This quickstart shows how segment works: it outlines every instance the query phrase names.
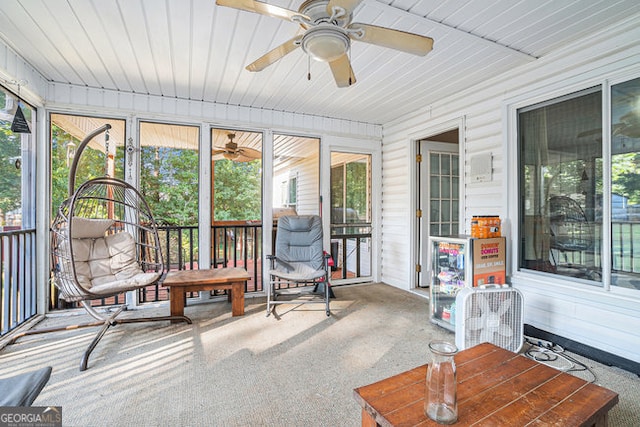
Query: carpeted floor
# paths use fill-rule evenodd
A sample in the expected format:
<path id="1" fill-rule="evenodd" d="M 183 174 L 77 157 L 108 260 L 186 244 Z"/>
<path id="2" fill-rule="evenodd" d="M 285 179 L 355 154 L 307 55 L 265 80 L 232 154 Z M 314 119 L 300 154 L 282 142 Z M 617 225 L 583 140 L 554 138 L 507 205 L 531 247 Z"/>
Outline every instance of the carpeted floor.
<path id="1" fill-rule="evenodd" d="M 422 297 L 381 284 L 334 287 L 338 298 L 332 302 L 332 317 L 326 318 L 323 305 L 277 306 L 277 315 L 266 318 L 264 298 L 247 298 L 245 317 L 230 317 L 230 303 L 222 302 L 190 305 L 184 312 L 194 320 L 194 325 L 157 323 L 119 325 L 107 333 L 92 355 L 87 372 L 78 371 L 81 355 L 93 336 L 94 328 L 53 333 L 23 338 L 0 351 L 0 378 L 47 365 L 54 366 L 51 379 L 34 406 L 62 406 L 64 426 L 360 426 L 360 409 L 353 397 L 353 389 L 429 362 L 427 343 L 433 339 L 454 340 L 453 334 L 428 322 L 428 301 Z M 585 360 L 596 376 L 596 382 L 619 393 L 621 402 L 610 412 L 609 426 L 640 426 L 640 381 L 636 375 Z M 47 317 L 37 328 L 90 320 L 81 310 L 74 313 Z M 169 306 L 161 304 L 142 311 L 166 315 Z M 578 375 L 588 379 L 588 373 L 581 371 Z M 142 314 L 129 311 L 126 316 Z"/>

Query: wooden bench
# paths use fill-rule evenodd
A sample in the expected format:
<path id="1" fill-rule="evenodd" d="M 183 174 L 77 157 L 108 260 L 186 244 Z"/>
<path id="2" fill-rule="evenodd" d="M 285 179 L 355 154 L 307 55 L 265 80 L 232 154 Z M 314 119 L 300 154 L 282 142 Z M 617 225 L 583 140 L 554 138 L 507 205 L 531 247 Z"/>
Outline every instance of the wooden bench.
<path id="1" fill-rule="evenodd" d="M 244 294 L 246 282 L 251 278 L 245 269 L 235 267 L 233 268 L 221 268 L 193 270 L 170 271 L 162 284 L 170 289 L 170 312 L 172 316 L 183 316 L 186 298 L 186 294 L 190 292 L 220 290 L 229 290 L 228 299 L 232 305 L 232 316 L 240 316 L 244 315 Z"/>

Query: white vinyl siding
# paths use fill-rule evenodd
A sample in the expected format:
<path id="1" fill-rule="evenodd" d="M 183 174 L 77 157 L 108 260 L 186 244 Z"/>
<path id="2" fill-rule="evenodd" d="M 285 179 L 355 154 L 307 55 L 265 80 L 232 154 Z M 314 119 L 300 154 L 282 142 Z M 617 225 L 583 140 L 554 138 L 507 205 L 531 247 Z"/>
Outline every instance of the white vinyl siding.
<path id="1" fill-rule="evenodd" d="M 517 174 L 516 141 L 508 126 L 509 107 L 515 102 L 531 104 L 595 85 L 624 72 L 631 78 L 640 75 L 640 18 L 636 17 L 555 53 L 496 77 L 470 89 L 432 103 L 412 115 L 384 125 L 382 160 L 382 252 L 381 281 L 407 290 L 415 286 L 410 256 L 415 237 L 407 225 L 414 221 L 412 185 L 412 145 L 416 139 L 427 137 L 428 130 L 448 121 L 463 119 L 465 126 L 461 133 L 464 137 L 461 160 L 464 164 L 465 176 L 469 177 L 469 162 L 475 155 L 492 153 L 492 181 L 477 183 L 466 180 L 463 193 L 464 219 L 461 229 L 469 232 L 471 215 L 497 214 L 503 218 L 503 232 L 507 237 L 509 253 L 516 253 L 515 223 L 517 219 Z M 525 322 L 541 329 L 634 361 L 640 361 L 637 345 L 640 340 L 640 292 L 609 292 L 585 288 L 569 281 L 551 280 L 517 272 L 511 267 L 512 281 L 525 295 Z M 509 254 L 508 265 L 513 267 L 513 258 Z"/>
<path id="2" fill-rule="evenodd" d="M 309 157 L 291 164 L 287 166 L 286 182 L 292 177 L 297 177 L 297 201 L 295 207 L 297 214 L 302 215 L 318 215 L 320 212 L 320 206 L 319 197 L 320 193 L 319 184 L 319 155 Z"/>

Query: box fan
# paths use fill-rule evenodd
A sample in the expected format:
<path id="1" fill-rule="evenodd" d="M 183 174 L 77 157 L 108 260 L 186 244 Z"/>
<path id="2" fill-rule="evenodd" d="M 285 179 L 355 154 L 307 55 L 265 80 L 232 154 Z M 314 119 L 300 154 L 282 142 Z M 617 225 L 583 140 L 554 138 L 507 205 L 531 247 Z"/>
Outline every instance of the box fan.
<path id="1" fill-rule="evenodd" d="M 455 342 L 459 350 L 468 348 L 484 342 L 490 342 L 502 348 L 515 352 L 519 352 L 524 343 L 523 316 L 523 298 L 521 292 L 511 287 L 496 285 L 496 287 L 486 287 L 464 288 L 459 291 L 456 297 Z"/>

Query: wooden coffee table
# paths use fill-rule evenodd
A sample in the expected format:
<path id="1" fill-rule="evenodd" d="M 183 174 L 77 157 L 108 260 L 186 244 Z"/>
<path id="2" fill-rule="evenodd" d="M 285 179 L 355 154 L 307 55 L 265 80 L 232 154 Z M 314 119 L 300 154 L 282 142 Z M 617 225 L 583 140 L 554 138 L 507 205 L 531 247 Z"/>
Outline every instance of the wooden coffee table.
<path id="1" fill-rule="evenodd" d="M 221 268 L 194 270 L 188 270 L 172 271 L 168 273 L 162 285 L 170 288 L 170 312 L 172 316 L 183 316 L 186 297 L 187 292 L 219 290 L 229 290 L 228 299 L 232 305 L 232 316 L 240 316 L 244 315 L 244 298 L 245 284 L 251 278 L 244 268 L 232 267 L 234 268 Z"/>
<path id="2" fill-rule="evenodd" d="M 607 426 L 607 412 L 617 404 L 619 394 L 488 343 L 485 343 L 459 352 L 455 357 L 458 375 L 458 422 L 453 425 L 540 426 L 554 425 L 569 426 Z M 362 408 L 362 426 L 439 426 L 424 414 L 425 384 L 427 364 L 412 370 L 354 390 L 355 397 Z"/>

